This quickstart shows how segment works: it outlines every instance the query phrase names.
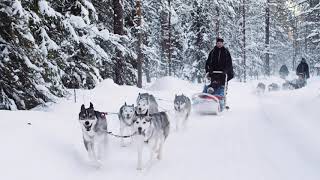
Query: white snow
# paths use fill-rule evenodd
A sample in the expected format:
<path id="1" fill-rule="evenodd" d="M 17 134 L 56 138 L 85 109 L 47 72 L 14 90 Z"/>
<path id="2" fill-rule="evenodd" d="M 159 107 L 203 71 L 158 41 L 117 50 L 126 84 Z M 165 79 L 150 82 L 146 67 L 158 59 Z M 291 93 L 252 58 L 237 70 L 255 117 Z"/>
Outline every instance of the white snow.
<path id="1" fill-rule="evenodd" d="M 56 50 L 60 48 L 48 35 L 45 29 L 44 28 L 40 28 L 40 35 L 42 39 L 42 41 L 40 45 L 40 48 L 43 54 L 46 56 L 48 55 L 48 50 Z"/>
<path id="2" fill-rule="evenodd" d="M 50 17 L 57 17 L 57 16 L 61 17 L 61 14 L 57 12 L 52 8 L 50 6 L 48 2 L 44 0 L 40 0 L 38 3 L 40 12 L 42 13 L 40 14 L 46 15 Z"/>
<path id="3" fill-rule="evenodd" d="M 94 90 L 77 90 L 77 103 L 73 103 L 73 97 L 66 99 L 61 99 L 58 103 L 36 111 L 0 111 L 1 122 L 0 139 L 2 146 L 0 150 L 0 178 L 7 180 L 26 179 L 67 180 L 71 179 L 84 180 L 126 179 L 137 180 L 149 179 L 188 180 L 210 180 L 214 179 L 229 180 L 320 180 L 320 142 L 319 133 L 320 125 L 318 109 L 320 105 L 320 98 L 319 94 L 320 78 L 313 78 L 308 81 L 308 86 L 299 90 L 272 92 L 259 96 L 252 93 L 258 81 L 242 83 L 231 81 L 228 96 L 228 103 L 232 109 L 217 116 L 201 116 L 193 114 L 187 129 L 177 132 L 173 128 L 164 146 L 164 155 L 162 161 L 155 161 L 151 167 L 141 172 L 136 170 L 137 153 L 134 144 L 130 144 L 126 147 L 120 147 L 120 140 L 113 137 L 109 137 L 107 156 L 103 168 L 97 169 L 90 164 L 82 140 L 82 134 L 77 118 L 82 102 L 88 106 L 91 101 L 98 111 L 118 112 L 120 107 L 125 101 L 129 104 L 134 103 L 139 92 L 149 92 L 164 100 L 158 100 L 159 107 L 168 110 L 172 118 L 173 100 L 175 93 L 183 93 L 189 96 L 202 90 L 202 85 L 194 84 L 170 77 L 166 77 L 158 80 L 145 89 L 140 89 L 130 86 L 118 86 L 111 80 L 102 81 Z M 108 115 L 109 130 L 117 134 L 119 125 L 116 115 Z M 174 118 L 170 121 L 174 125 Z"/>
<path id="4" fill-rule="evenodd" d="M 31 62 L 29 58 L 26 56 L 23 57 L 23 58 L 25 62 L 25 63 L 27 66 L 27 67 L 36 71 L 39 72 L 43 71 L 43 68 L 40 68 Z"/>
<path id="5" fill-rule="evenodd" d="M 71 20 L 72 19 L 68 20 L 70 19 L 67 19 L 63 20 L 63 23 L 66 28 L 67 30 L 68 28 L 68 30 L 72 36 L 75 41 L 78 42 L 79 42 L 79 37 L 75 31 L 75 30 L 71 24 L 70 22 Z"/>
<path id="6" fill-rule="evenodd" d="M 78 16 L 71 15 L 69 19 L 69 22 L 76 28 L 82 29 L 86 27 L 87 27 L 87 25 L 83 18 Z"/>
<path id="7" fill-rule="evenodd" d="M 22 6 L 20 1 L 19 0 L 15 0 L 12 5 L 12 10 L 13 8 L 12 15 L 16 15 L 16 14 L 20 16 L 18 17 L 23 17 L 25 15 L 25 11 Z"/>

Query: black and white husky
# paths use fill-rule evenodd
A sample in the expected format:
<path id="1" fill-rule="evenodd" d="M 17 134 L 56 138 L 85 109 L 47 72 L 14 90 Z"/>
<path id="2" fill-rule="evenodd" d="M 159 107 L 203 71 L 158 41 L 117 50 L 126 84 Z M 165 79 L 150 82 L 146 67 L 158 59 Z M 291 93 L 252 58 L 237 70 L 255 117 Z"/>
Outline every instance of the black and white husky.
<path id="1" fill-rule="evenodd" d="M 151 151 L 149 163 L 151 164 L 152 161 L 154 157 L 155 154 L 159 161 L 162 157 L 162 151 L 163 145 L 169 133 L 170 125 L 169 121 L 168 116 L 165 112 L 160 112 L 152 114 L 150 114 L 147 112 L 144 114 L 139 114 L 135 113 L 134 120 L 135 139 L 135 143 L 137 144 L 138 148 L 138 159 L 137 168 L 138 170 L 142 170 L 142 154 L 144 145 L 147 145 L 150 149 Z"/>
<path id="2" fill-rule="evenodd" d="M 136 101 L 137 105 L 136 110 L 137 114 L 144 114 L 148 111 L 151 114 L 159 112 L 158 107 L 158 105 L 154 96 L 150 94 L 146 93 L 139 93 L 139 94 Z"/>
<path id="3" fill-rule="evenodd" d="M 186 96 L 182 94 L 183 95 L 175 95 L 174 103 L 174 107 L 176 123 L 176 128 L 178 131 L 181 127 L 185 127 L 188 120 L 188 118 L 191 112 L 191 100 Z"/>
<path id="4" fill-rule="evenodd" d="M 79 122 L 80 122 L 83 134 L 83 139 L 85 147 L 88 153 L 90 159 L 95 162 L 98 163 L 101 161 L 105 152 L 105 148 L 107 140 L 107 123 L 106 119 L 105 114 L 94 110 L 93 104 L 91 103 L 90 102 L 90 107 L 86 109 L 84 105 L 82 105 L 81 108 L 79 115 Z"/>
<path id="5" fill-rule="evenodd" d="M 133 117 L 135 112 L 135 108 L 133 104 L 131 105 L 127 105 L 126 103 L 120 108 L 118 116 L 120 121 L 120 135 L 122 136 L 125 134 L 123 133 L 130 134 L 130 136 L 133 132 Z M 125 146 L 124 142 L 124 138 L 121 138 L 121 146 Z"/>

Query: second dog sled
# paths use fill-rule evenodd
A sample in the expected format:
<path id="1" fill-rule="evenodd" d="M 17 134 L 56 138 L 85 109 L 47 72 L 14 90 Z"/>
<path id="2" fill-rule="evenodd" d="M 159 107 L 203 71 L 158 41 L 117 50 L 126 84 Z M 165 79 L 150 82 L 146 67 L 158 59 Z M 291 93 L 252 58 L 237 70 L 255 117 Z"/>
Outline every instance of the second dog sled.
<path id="1" fill-rule="evenodd" d="M 225 74 L 225 82 L 223 96 L 215 94 L 215 92 L 211 89 L 209 90 L 213 92 L 201 93 L 197 93 L 192 96 L 192 103 L 193 111 L 199 114 L 212 114 L 216 115 L 223 111 L 221 110 L 223 109 L 229 109 L 229 108 L 226 104 L 226 99 L 228 82 L 227 79 L 227 74 Z M 206 78 L 208 74 L 206 74 L 205 81 L 205 86 L 211 85 L 211 81 L 208 85 L 207 79 L 208 78 Z M 221 71 L 213 71 L 214 74 L 223 74 L 223 72 Z M 224 100 L 224 103 L 222 104 L 223 108 L 221 109 L 221 104 Z"/>

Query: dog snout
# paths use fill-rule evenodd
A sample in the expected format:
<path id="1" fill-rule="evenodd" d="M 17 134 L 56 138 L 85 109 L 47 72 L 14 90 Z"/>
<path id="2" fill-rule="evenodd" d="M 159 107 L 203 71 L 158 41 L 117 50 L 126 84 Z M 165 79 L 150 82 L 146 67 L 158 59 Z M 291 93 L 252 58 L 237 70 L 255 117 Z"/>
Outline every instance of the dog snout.
<path id="1" fill-rule="evenodd" d="M 142 109 L 141 107 L 138 108 L 140 112 Z"/>
<path id="2" fill-rule="evenodd" d="M 141 134 L 142 132 L 142 127 L 138 127 L 138 133 Z"/>
<path id="3" fill-rule="evenodd" d="M 89 121 L 85 121 L 85 125 L 89 126 L 87 125 L 89 125 Z"/>

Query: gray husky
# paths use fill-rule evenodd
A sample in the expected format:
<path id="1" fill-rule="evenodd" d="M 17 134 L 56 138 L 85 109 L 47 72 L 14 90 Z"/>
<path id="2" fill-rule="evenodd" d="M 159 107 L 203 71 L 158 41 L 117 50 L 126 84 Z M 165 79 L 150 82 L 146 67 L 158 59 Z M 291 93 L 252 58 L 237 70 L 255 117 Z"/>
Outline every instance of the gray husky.
<path id="1" fill-rule="evenodd" d="M 81 108 L 79 115 L 79 122 L 80 122 L 83 134 L 83 139 L 85 147 L 89 155 L 89 158 L 94 161 L 98 163 L 101 161 L 105 152 L 105 148 L 107 139 L 107 123 L 106 119 L 105 114 L 94 110 L 93 104 L 91 103 L 90 102 L 90 107 L 86 109 L 84 105 L 82 105 Z"/>
<path id="2" fill-rule="evenodd" d="M 256 93 L 259 95 L 263 94 L 265 92 L 266 86 L 264 83 L 260 82 L 259 82 L 256 88 Z"/>
<path id="3" fill-rule="evenodd" d="M 131 135 L 133 130 L 133 117 L 135 112 L 135 108 L 133 104 L 131 105 L 127 105 L 126 103 L 120 108 L 118 116 L 120 121 L 120 135 L 123 136 L 124 134 L 125 133 Z M 124 142 L 124 138 L 121 138 L 121 146 L 125 146 Z"/>
<path id="4" fill-rule="evenodd" d="M 272 83 L 268 85 L 268 91 L 276 91 L 280 90 L 280 89 L 279 85 L 275 83 Z"/>
<path id="5" fill-rule="evenodd" d="M 191 112 L 191 100 L 186 96 L 182 94 L 183 95 L 175 95 L 174 104 L 175 115 L 176 123 L 176 129 L 179 130 L 181 126 L 185 127 L 189 116 Z"/>
<path id="6" fill-rule="evenodd" d="M 154 96 L 150 94 L 146 93 L 142 93 L 141 95 L 139 92 L 139 94 L 136 101 L 137 105 L 136 110 L 137 114 L 144 114 L 148 111 L 151 114 L 159 112 L 158 107 L 158 105 Z"/>
<path id="7" fill-rule="evenodd" d="M 165 112 L 160 112 L 152 114 L 150 114 L 147 112 L 144 114 L 139 114 L 135 113 L 134 120 L 134 128 L 136 136 L 135 137 L 135 141 L 138 146 L 138 159 L 137 168 L 138 170 L 142 170 L 142 153 L 144 145 L 147 145 L 151 150 L 150 158 L 149 162 L 151 166 L 151 164 L 154 156 L 155 154 L 159 160 L 162 158 L 162 151 L 163 145 L 169 133 L 170 125 L 169 121 L 168 116 Z"/>

